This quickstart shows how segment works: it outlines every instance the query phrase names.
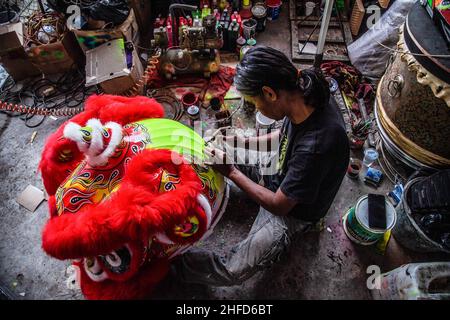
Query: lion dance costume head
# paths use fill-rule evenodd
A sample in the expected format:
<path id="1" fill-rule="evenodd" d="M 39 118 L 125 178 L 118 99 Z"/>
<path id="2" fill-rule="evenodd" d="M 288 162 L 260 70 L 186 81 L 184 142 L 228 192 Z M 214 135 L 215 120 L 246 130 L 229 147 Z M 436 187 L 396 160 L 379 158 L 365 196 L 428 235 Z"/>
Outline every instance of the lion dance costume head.
<path id="1" fill-rule="evenodd" d="M 50 255 L 58 259 L 71 259 L 78 270 L 78 279 L 83 294 L 90 299 L 142 299 L 150 296 L 154 288 L 167 274 L 171 258 L 181 253 L 194 243 L 208 236 L 224 211 L 228 197 L 228 189 L 223 177 L 207 167 L 202 167 L 204 141 L 199 135 L 189 128 L 177 122 L 163 118 L 163 108 L 155 100 L 144 97 L 129 98 L 109 95 L 90 96 L 85 105 L 85 111 L 64 124 L 48 138 L 40 164 L 44 185 L 49 196 L 50 218 L 44 228 L 42 238 L 43 249 Z"/>

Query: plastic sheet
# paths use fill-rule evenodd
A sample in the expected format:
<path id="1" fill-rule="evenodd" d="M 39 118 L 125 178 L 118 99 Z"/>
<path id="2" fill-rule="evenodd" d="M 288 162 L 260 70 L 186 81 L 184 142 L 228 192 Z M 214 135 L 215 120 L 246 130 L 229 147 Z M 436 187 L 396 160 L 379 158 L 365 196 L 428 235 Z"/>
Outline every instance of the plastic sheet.
<path id="1" fill-rule="evenodd" d="M 81 11 L 83 16 L 89 17 L 95 20 L 105 21 L 107 23 L 111 23 L 115 26 L 122 24 L 127 18 L 129 14 L 130 8 L 126 0 L 101 0 L 97 1 L 81 1 L 80 4 Z M 65 14 L 67 14 L 67 7 L 71 4 L 64 0 L 48 0 L 47 2 L 49 7 L 58 12 Z"/>
<path id="2" fill-rule="evenodd" d="M 395 49 L 399 38 L 399 29 L 404 22 L 409 11 L 417 0 L 396 0 L 375 25 L 371 28 L 357 40 L 348 46 L 348 54 L 352 64 L 363 74 L 375 83 L 379 80 L 385 71 L 387 62 L 392 51 L 379 44 Z"/>

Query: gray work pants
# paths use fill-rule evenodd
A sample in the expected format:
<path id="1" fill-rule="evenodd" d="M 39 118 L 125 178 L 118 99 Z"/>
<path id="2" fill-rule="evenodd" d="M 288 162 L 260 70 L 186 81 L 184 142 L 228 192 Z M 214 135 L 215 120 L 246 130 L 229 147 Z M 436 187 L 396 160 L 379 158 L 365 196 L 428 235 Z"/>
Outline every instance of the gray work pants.
<path id="1" fill-rule="evenodd" d="M 182 281 L 190 283 L 199 283 L 217 286 L 231 286 L 240 284 L 255 274 L 255 273 L 268 267 L 278 260 L 281 256 L 288 248 L 295 234 L 308 231 L 314 224 L 310 222 L 306 222 L 289 216 L 275 216 L 260 206 L 258 214 L 247 237 L 232 248 L 231 252 L 225 256 L 221 256 L 213 252 L 194 247 L 178 258 L 175 264 L 176 272 Z M 245 168 L 240 167 L 241 170 L 254 181 L 258 182 L 261 178 L 257 173 L 254 167 Z"/>

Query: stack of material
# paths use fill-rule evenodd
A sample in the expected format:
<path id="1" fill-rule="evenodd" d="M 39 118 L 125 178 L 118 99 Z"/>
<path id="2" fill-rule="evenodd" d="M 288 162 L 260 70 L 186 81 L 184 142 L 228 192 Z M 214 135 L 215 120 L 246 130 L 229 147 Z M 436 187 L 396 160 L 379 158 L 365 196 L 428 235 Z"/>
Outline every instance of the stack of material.
<path id="1" fill-rule="evenodd" d="M 116 94 L 125 94 L 139 82 L 144 72 L 142 64 L 136 51 L 130 42 L 125 45 L 124 39 L 114 39 L 95 48 L 86 52 L 86 86 L 99 84 L 102 89 L 105 93 Z"/>

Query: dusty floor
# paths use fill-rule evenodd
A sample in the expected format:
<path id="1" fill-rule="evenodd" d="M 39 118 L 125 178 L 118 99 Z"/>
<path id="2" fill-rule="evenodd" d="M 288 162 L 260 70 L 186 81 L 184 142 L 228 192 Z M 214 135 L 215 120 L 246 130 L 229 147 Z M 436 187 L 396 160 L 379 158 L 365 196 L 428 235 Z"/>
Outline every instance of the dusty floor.
<path id="1" fill-rule="evenodd" d="M 366 286 L 366 266 L 377 264 L 383 272 L 413 261 L 431 261 L 443 258 L 438 255 L 416 255 L 404 250 L 392 238 L 384 256 L 377 254 L 373 248 L 360 247 L 347 240 L 339 221 L 347 209 L 354 204 L 358 197 L 375 190 L 359 182 L 352 181 L 346 177 L 326 219 L 325 229 L 321 232 L 310 233 L 297 238 L 288 254 L 268 272 L 262 272 L 249 280 L 241 286 L 218 288 L 188 285 L 175 285 L 169 281 L 162 284 L 155 294 L 155 298 L 170 299 L 178 298 L 197 299 L 371 299 Z M 41 231 L 48 215 L 45 201 L 33 214 L 16 204 L 15 197 L 30 184 L 43 189 L 37 169 L 41 151 L 46 137 L 62 123 L 65 119 L 54 120 L 48 119 L 38 129 L 28 129 L 19 118 L 10 118 L 0 114 L 0 227 L 0 285 L 8 289 L 20 299 L 82 299 L 79 290 L 68 289 L 66 282 L 66 269 L 69 263 L 56 260 L 45 255 L 41 248 Z M 213 234 L 202 246 L 224 253 L 247 234 L 257 211 L 257 206 L 238 190 L 233 189 L 227 211 Z M 290 54 L 290 35 L 287 16 L 289 12 L 285 6 L 280 20 L 268 23 L 267 31 L 258 37 L 258 42 L 268 44 Z M 34 143 L 30 145 L 30 138 L 34 130 L 38 132 Z M 390 189 L 388 184 L 376 191 L 382 193 Z"/>

